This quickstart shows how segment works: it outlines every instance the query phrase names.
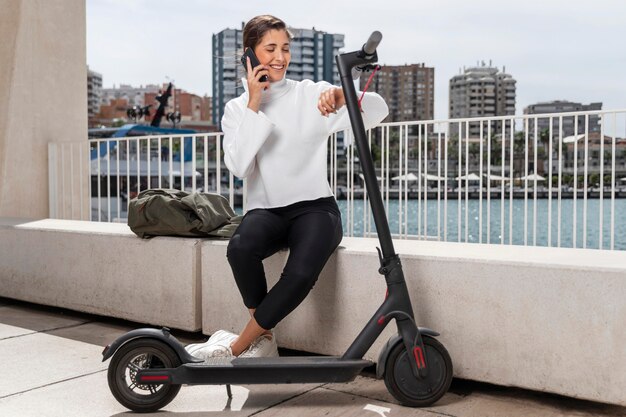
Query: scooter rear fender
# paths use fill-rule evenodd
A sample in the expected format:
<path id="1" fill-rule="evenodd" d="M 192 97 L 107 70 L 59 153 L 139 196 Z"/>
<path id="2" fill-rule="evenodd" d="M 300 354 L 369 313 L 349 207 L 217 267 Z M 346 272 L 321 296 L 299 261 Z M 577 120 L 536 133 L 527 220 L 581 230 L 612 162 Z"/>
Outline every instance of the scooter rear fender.
<path id="1" fill-rule="evenodd" d="M 401 335 L 397 334 L 390 338 L 381 351 L 377 363 L 376 378 L 380 379 L 384 376 L 386 362 L 389 355 L 393 347 L 398 343 L 402 343 L 402 339 Z M 418 330 L 421 335 L 427 335 L 435 337 L 440 335 L 439 333 L 431 329 L 423 327 L 418 327 Z"/>
<path id="2" fill-rule="evenodd" d="M 179 357 L 182 363 L 197 363 L 202 362 L 202 359 L 195 358 L 186 351 L 183 346 L 175 337 L 170 334 L 169 329 L 165 328 L 160 329 L 146 328 L 141 328 L 126 333 L 118 338 L 104 349 L 102 353 L 103 357 L 103 362 L 113 356 L 117 350 L 125 344 L 133 340 L 140 339 L 156 339 L 170 346 L 176 353 Z"/>

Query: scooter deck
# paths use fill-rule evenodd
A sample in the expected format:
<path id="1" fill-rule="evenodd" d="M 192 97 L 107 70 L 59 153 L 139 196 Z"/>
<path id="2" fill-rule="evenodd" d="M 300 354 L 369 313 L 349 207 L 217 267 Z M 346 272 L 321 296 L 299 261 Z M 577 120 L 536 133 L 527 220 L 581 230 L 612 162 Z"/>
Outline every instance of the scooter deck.
<path id="1" fill-rule="evenodd" d="M 141 384 L 160 384 L 164 383 L 197 385 L 248 384 L 316 383 L 339 382 L 348 382 L 354 380 L 361 370 L 374 364 L 370 361 L 361 359 L 342 359 L 338 357 L 317 356 L 313 357 L 246 358 L 214 358 L 204 363 L 186 363 L 176 368 L 154 369 L 145 369 L 138 372 L 136 377 Z"/>

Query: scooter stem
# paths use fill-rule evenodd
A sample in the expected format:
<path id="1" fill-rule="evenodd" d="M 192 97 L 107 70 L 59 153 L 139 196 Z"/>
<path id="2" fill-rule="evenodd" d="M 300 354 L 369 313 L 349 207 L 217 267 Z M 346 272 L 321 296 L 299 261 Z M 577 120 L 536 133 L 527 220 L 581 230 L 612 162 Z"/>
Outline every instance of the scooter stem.
<path id="1" fill-rule="evenodd" d="M 383 258 L 390 259 L 396 255 L 393 244 L 379 187 L 376 181 L 376 174 L 372 158 L 368 151 L 369 147 L 367 143 L 365 130 L 360 111 L 351 73 L 353 67 L 366 65 L 377 62 L 377 55 L 375 51 L 370 56 L 361 51 L 349 53 L 336 56 L 336 58 L 348 111 L 360 161 L 362 166 L 364 179 L 369 196 L 376 229 L 381 246 Z"/>

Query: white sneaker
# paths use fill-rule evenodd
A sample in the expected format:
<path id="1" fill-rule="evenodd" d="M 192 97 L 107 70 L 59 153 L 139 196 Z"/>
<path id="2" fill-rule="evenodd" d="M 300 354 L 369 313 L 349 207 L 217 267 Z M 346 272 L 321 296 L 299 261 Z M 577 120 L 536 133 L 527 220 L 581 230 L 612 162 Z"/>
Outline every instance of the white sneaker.
<path id="1" fill-rule="evenodd" d="M 185 346 L 185 350 L 192 355 L 200 359 L 204 359 L 208 357 L 212 351 L 212 347 L 217 345 L 226 346 L 230 346 L 235 339 L 237 339 L 238 335 L 224 330 L 217 330 L 206 342 L 202 343 L 192 344 Z"/>
<path id="2" fill-rule="evenodd" d="M 229 346 L 218 345 L 214 345 L 210 353 L 209 357 L 213 358 L 220 357 L 229 358 L 233 358 L 235 357 L 232 352 L 232 349 L 229 344 Z"/>
<path id="3" fill-rule="evenodd" d="M 211 336 L 207 342 L 208 343 L 212 344 L 219 343 L 224 341 L 228 341 L 231 342 L 236 339 L 238 335 L 228 331 L 224 330 L 218 330 L 212 335 Z"/>
<path id="4" fill-rule="evenodd" d="M 239 357 L 277 357 L 279 356 L 277 348 L 277 344 L 274 335 L 263 335 L 258 338 L 251 344 L 249 348 L 239 355 Z"/>

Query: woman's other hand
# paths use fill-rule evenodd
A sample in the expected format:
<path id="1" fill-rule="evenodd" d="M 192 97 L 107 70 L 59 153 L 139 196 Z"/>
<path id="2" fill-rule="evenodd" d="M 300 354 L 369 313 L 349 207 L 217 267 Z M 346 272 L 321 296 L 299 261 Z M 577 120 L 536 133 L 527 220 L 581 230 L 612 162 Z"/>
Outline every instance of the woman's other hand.
<path id="1" fill-rule="evenodd" d="M 342 88 L 333 87 L 321 93 L 319 98 L 317 107 L 320 112 L 323 116 L 327 116 L 331 113 L 336 113 L 345 103 L 345 99 Z"/>
<path id="2" fill-rule="evenodd" d="M 248 104 L 248 108 L 258 113 L 260 107 L 262 95 L 262 91 L 269 88 L 270 84 L 269 80 L 264 82 L 260 81 L 260 78 L 264 76 L 269 76 L 267 67 L 262 65 L 257 65 L 253 70 L 251 67 L 250 59 L 248 56 L 247 61 L 247 79 L 249 99 Z"/>

